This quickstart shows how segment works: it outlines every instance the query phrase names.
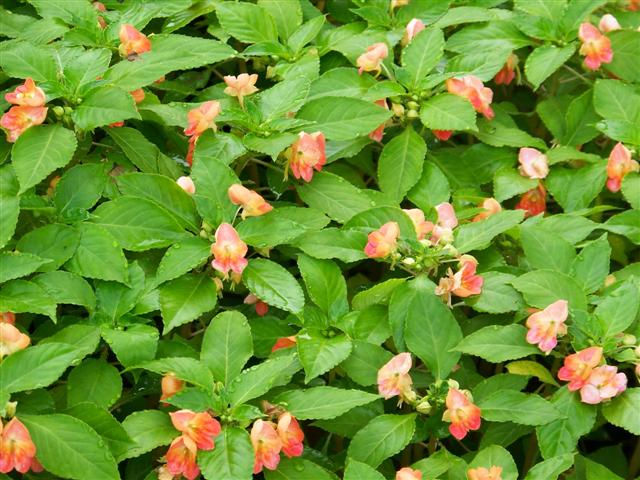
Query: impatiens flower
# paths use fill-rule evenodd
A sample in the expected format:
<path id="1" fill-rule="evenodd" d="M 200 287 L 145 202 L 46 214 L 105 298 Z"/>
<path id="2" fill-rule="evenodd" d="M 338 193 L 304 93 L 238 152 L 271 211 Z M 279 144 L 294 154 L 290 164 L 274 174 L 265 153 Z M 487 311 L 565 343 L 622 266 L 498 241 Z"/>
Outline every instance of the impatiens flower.
<path id="1" fill-rule="evenodd" d="M 42 468 L 35 458 L 36 448 L 26 427 L 15 416 L 3 427 L 0 419 L 0 473 L 8 473 L 15 469 L 18 472 L 25 474 L 31 469 L 35 472 L 42 471 Z"/>
<path id="2" fill-rule="evenodd" d="M 7 324 L 15 325 L 15 314 L 12 312 L 0 312 L 0 323 L 9 323 Z"/>
<path id="3" fill-rule="evenodd" d="M 580 24 L 579 31 L 579 37 L 582 43 L 579 53 L 585 57 L 584 63 L 586 68 L 590 70 L 595 70 L 599 69 L 602 63 L 610 63 L 613 58 L 613 53 L 610 39 L 604 35 L 594 26 L 587 22 Z"/>
<path id="4" fill-rule="evenodd" d="M 518 158 L 520 165 L 519 170 L 522 176 L 532 179 L 543 179 L 548 175 L 549 171 L 547 156 L 542 153 L 537 149 L 525 147 L 520 149 Z"/>
<path id="5" fill-rule="evenodd" d="M 640 0 L 628 0 L 627 5 L 627 10 L 632 11 L 636 11 L 640 10 Z"/>
<path id="6" fill-rule="evenodd" d="M 614 16 L 610 14 L 604 14 L 599 23 L 598 27 L 601 32 L 608 32 L 616 30 L 620 30 L 621 28 L 620 24 Z"/>
<path id="7" fill-rule="evenodd" d="M 526 322 L 528 330 L 526 338 L 527 342 L 531 344 L 537 344 L 541 351 L 548 353 L 557 345 L 557 336 L 561 336 L 567 334 L 567 326 L 564 324 L 568 316 L 568 302 L 565 300 L 559 300 L 549 305 L 544 309 L 529 316 Z"/>
<path id="8" fill-rule="evenodd" d="M 196 188 L 196 187 L 191 177 L 187 176 L 180 176 L 176 181 L 176 182 L 184 191 L 190 195 L 191 195 L 195 194 Z"/>
<path id="9" fill-rule="evenodd" d="M 0 126 L 7 131 L 7 141 L 11 143 L 15 142 L 18 138 L 23 133 L 29 128 L 33 126 L 42 124 L 46 118 L 48 109 L 46 107 L 14 106 L 7 111 L 0 119 Z"/>
<path id="10" fill-rule="evenodd" d="M 6 101 L 14 105 L 33 107 L 39 107 L 44 106 L 46 99 L 43 90 L 36 86 L 36 85 L 32 78 L 27 78 L 24 83 L 25 84 L 19 86 L 12 92 L 5 94 Z"/>
<path id="11" fill-rule="evenodd" d="M 253 294 L 249 294 L 244 299 L 243 303 L 249 305 L 255 305 L 255 310 L 257 315 L 261 317 L 267 314 L 269 309 L 268 304 L 264 302 L 259 299 Z"/>
<path id="12" fill-rule="evenodd" d="M 446 80 L 447 90 L 451 93 L 460 96 L 469 100 L 476 111 L 484 115 L 489 121 L 494 117 L 494 113 L 490 106 L 493 98 L 493 93 L 491 89 L 484 86 L 483 82 L 478 78 L 472 75 L 468 75 L 460 78 L 451 78 Z"/>
<path id="13" fill-rule="evenodd" d="M 546 191 L 543 185 L 539 184 L 537 187 L 523 194 L 521 198 L 514 208 L 516 209 L 525 210 L 525 217 L 535 216 L 545 212 L 546 208 Z"/>
<path id="14" fill-rule="evenodd" d="M 145 94 L 144 89 L 140 88 L 129 92 L 130 94 L 133 98 L 136 104 L 137 104 L 141 103 L 144 99 L 145 98 Z"/>
<path id="15" fill-rule="evenodd" d="M 368 46 L 366 52 L 359 56 L 356 63 L 359 68 L 358 73 L 361 74 L 366 71 L 367 72 L 375 71 L 376 74 L 380 73 L 383 60 L 388 56 L 389 51 L 386 43 L 381 42 Z"/>
<path id="16" fill-rule="evenodd" d="M 580 390 L 581 401 L 588 404 L 596 404 L 614 397 L 620 394 L 626 389 L 627 383 L 627 376 L 623 373 L 618 373 L 616 366 L 604 365 L 593 369 L 586 383 Z"/>
<path id="17" fill-rule="evenodd" d="M 181 391 L 184 387 L 184 381 L 180 380 L 173 373 L 169 373 L 162 377 L 161 384 L 161 391 L 162 393 L 160 399 L 161 401 L 171 397 Z"/>
<path id="18" fill-rule="evenodd" d="M 400 402 L 405 401 L 411 401 L 415 398 L 415 394 L 412 389 L 412 380 L 409 372 L 412 366 L 412 361 L 410 353 L 404 352 L 395 356 L 378 371 L 377 378 L 378 391 L 386 400 L 395 396 L 400 396 Z"/>
<path id="19" fill-rule="evenodd" d="M 214 259 L 211 264 L 213 268 L 219 271 L 226 276 L 230 270 L 237 274 L 241 274 L 248 262 L 245 256 L 248 250 L 247 245 L 240 238 L 233 226 L 227 223 L 222 223 L 217 229 L 215 233 L 216 242 L 212 244 L 211 249 Z"/>
<path id="20" fill-rule="evenodd" d="M 397 247 L 397 240 L 400 233 L 399 226 L 396 222 L 387 222 L 377 230 L 372 232 L 368 236 L 368 242 L 364 250 L 366 255 L 370 258 L 385 258 L 395 251 Z"/>
<path id="21" fill-rule="evenodd" d="M 481 411 L 476 405 L 472 403 L 469 392 L 459 390 L 454 388 L 450 388 L 447 394 L 446 401 L 447 408 L 443 415 L 443 421 L 450 422 L 449 431 L 456 439 L 461 440 L 465 437 L 470 430 L 479 430 L 481 422 L 480 415 Z"/>
<path id="22" fill-rule="evenodd" d="M 416 232 L 417 240 L 422 240 L 433 228 L 433 223 L 425 221 L 425 216 L 422 210 L 415 208 L 417 209 L 403 209 L 403 212 L 407 214 L 411 220 L 414 226 Z"/>
<path id="23" fill-rule="evenodd" d="M 480 467 L 473 469 L 469 469 L 467 472 L 467 480 L 502 480 L 501 474 L 503 469 L 498 466 L 491 466 L 490 469 L 484 467 Z"/>
<path id="24" fill-rule="evenodd" d="M 29 336 L 20 332 L 13 324 L 2 322 L 4 323 L 0 323 L 0 360 L 5 356 L 9 355 L 25 348 L 29 345 L 31 340 Z"/>
<path id="25" fill-rule="evenodd" d="M 296 335 L 292 336 L 284 337 L 279 338 L 273 346 L 271 350 L 273 352 L 281 349 L 290 348 L 296 346 L 297 342 Z"/>
<path id="26" fill-rule="evenodd" d="M 273 207 L 260 195 L 258 193 L 246 188 L 240 184 L 233 184 L 228 189 L 228 194 L 229 198 L 234 205 L 238 205 L 242 207 L 242 212 L 241 217 L 243 218 L 262 215 L 271 211 Z"/>
<path id="27" fill-rule="evenodd" d="M 220 423 L 207 412 L 203 412 L 197 413 L 190 410 L 180 410 L 169 414 L 174 427 L 195 442 L 198 449 L 205 450 L 212 450 L 215 446 L 214 439 L 221 431 Z"/>
<path id="28" fill-rule="evenodd" d="M 636 172 L 640 170 L 640 166 L 637 161 L 632 160 L 630 150 L 626 148 L 623 144 L 618 142 L 612 150 L 608 158 L 607 171 L 608 178 L 607 183 L 607 188 L 612 192 L 617 192 L 620 190 L 622 181 L 625 175 L 631 172 Z"/>
<path id="29" fill-rule="evenodd" d="M 447 141 L 452 136 L 453 132 L 452 130 L 432 130 L 432 132 L 436 138 L 437 138 L 442 141 Z"/>
<path id="30" fill-rule="evenodd" d="M 185 435 L 181 435 L 172 442 L 166 454 L 168 473 L 175 476 L 180 475 L 184 476 L 187 480 L 195 480 L 201 472 L 196 462 L 197 447 L 194 441 Z"/>
<path id="31" fill-rule="evenodd" d="M 429 227 L 431 230 L 431 235 L 430 239 L 432 244 L 435 245 L 440 242 L 449 243 L 453 241 L 453 229 L 459 224 L 453 206 L 446 201 L 435 206 L 435 209 L 438 215 L 437 223 L 434 225 L 429 222 Z"/>
<path id="32" fill-rule="evenodd" d="M 241 107 L 243 104 L 243 98 L 258 91 L 258 88 L 254 86 L 258 79 L 258 74 L 251 74 L 243 73 L 237 76 L 223 76 L 224 81 L 227 85 L 223 92 L 228 95 L 237 97 Z"/>
<path id="33" fill-rule="evenodd" d="M 496 84 L 501 84 L 508 85 L 512 82 L 515 77 L 515 69 L 519 61 L 518 56 L 513 53 L 509 55 L 505 64 L 499 72 L 495 75 L 494 80 Z"/>
<path id="34" fill-rule="evenodd" d="M 287 150 L 288 164 L 292 171 L 295 178 L 300 179 L 310 182 L 313 176 L 314 170 L 321 171 L 326 162 L 325 143 L 325 138 L 323 132 L 317 132 L 309 134 L 304 132 L 300 132 L 298 140 Z"/>
<path id="35" fill-rule="evenodd" d="M 422 480 L 422 472 L 418 470 L 414 470 L 408 467 L 405 467 L 396 472 L 395 480 Z"/>
<path id="36" fill-rule="evenodd" d="M 383 123 L 368 135 L 371 139 L 377 142 L 381 142 L 384 134 L 385 123 Z M 373 103 L 384 108 L 387 110 L 389 109 L 386 99 L 381 99 Z"/>
<path id="37" fill-rule="evenodd" d="M 282 443 L 282 452 L 289 458 L 296 457 L 302 455 L 304 434 L 295 418 L 290 413 L 286 412 L 279 417 L 277 427 L 277 432 Z"/>
<path id="38" fill-rule="evenodd" d="M 564 360 L 564 366 L 559 369 L 558 374 L 559 379 L 565 381 L 569 381 L 568 388 L 571 392 L 581 389 L 586 383 L 594 368 L 598 366 L 603 358 L 602 355 L 603 351 L 602 347 L 594 346 L 582 350 L 573 354 L 567 356 Z"/>
<path id="39" fill-rule="evenodd" d="M 158 480 L 174 480 L 175 476 L 171 473 L 170 473 L 167 465 L 163 465 L 158 468 L 157 472 L 157 476 Z"/>
<path id="40" fill-rule="evenodd" d="M 120 42 L 119 51 L 123 57 L 129 57 L 147 52 L 151 50 L 151 44 L 148 38 L 134 27 L 133 25 L 127 24 L 123 24 L 120 28 L 119 34 Z"/>
<path id="41" fill-rule="evenodd" d="M 472 255 L 462 255 L 459 259 L 459 270 L 454 274 L 450 268 L 446 277 L 441 278 L 439 283 L 435 290 L 435 294 L 442 297 L 446 302 L 451 307 L 451 296 L 455 295 L 459 297 L 464 298 L 481 293 L 484 280 L 482 277 L 476 274 L 477 264 L 477 260 Z"/>
<path id="42" fill-rule="evenodd" d="M 411 19 L 405 28 L 405 32 L 402 40 L 402 44 L 406 45 L 411 42 L 416 35 L 426 28 L 425 24 L 419 19 L 415 18 Z"/>
<path id="43" fill-rule="evenodd" d="M 477 222 L 485 219 L 503 210 L 500 204 L 496 199 L 492 198 L 487 198 L 479 205 L 484 210 L 474 217 L 472 221 Z"/>
<path id="44" fill-rule="evenodd" d="M 254 451 L 255 458 L 253 474 L 261 473 L 264 467 L 270 470 L 275 470 L 280 462 L 280 452 L 282 448 L 282 442 L 279 435 L 276 431 L 272 422 L 267 422 L 259 419 L 254 422 L 250 436 Z"/>
<path id="45" fill-rule="evenodd" d="M 198 107 L 189 111 L 187 116 L 188 120 L 188 125 L 184 132 L 186 136 L 198 136 L 210 128 L 216 131 L 217 127 L 214 121 L 221 111 L 220 103 L 217 101 L 207 101 Z"/>

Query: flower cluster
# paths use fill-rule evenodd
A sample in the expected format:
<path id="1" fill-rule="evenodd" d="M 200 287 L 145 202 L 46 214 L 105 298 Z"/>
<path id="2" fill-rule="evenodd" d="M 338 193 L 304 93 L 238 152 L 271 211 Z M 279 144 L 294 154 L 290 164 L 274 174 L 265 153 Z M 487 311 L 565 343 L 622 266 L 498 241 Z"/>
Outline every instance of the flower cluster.
<path id="1" fill-rule="evenodd" d="M 27 78 L 23 85 L 18 86 L 13 92 L 5 94 L 5 100 L 13 105 L 0 119 L 0 126 L 6 130 L 7 141 L 13 143 L 30 127 L 42 124 L 46 118 L 48 108 L 44 106 L 46 102 L 46 97 L 42 89 L 36 86 L 35 82 L 31 78 Z"/>
<path id="2" fill-rule="evenodd" d="M 260 473 L 265 468 L 272 470 L 276 469 L 280 461 L 280 452 L 284 453 L 289 458 L 297 457 L 303 454 L 304 445 L 303 447 L 304 434 L 299 425 L 295 417 L 288 412 L 280 412 L 276 423 L 259 419 L 255 421 L 252 427 L 250 436 L 254 451 L 255 456 L 254 467 L 254 474 Z"/>

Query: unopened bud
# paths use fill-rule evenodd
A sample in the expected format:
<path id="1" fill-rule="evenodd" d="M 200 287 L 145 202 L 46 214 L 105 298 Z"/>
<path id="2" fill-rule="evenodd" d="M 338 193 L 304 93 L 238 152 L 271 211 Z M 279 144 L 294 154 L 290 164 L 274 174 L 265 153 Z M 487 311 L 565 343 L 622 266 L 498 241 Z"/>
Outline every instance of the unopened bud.
<path id="1" fill-rule="evenodd" d="M 64 109 L 64 113 L 68 115 L 71 115 L 73 113 L 73 109 L 71 107 L 65 106 Z"/>
<path id="2" fill-rule="evenodd" d="M 419 112 L 414 109 L 409 109 L 407 113 L 407 118 L 411 119 L 415 119 L 419 117 Z"/>
<path id="3" fill-rule="evenodd" d="M 5 412 L 7 417 L 14 417 L 16 412 L 17 405 L 18 401 L 8 401 L 6 404 L 5 408 Z"/>
<path id="4" fill-rule="evenodd" d="M 631 334 L 624 334 L 622 338 L 622 344 L 626 346 L 630 346 L 635 345 L 637 340 L 635 336 Z"/>
<path id="5" fill-rule="evenodd" d="M 394 103 L 393 102 L 391 108 L 393 112 L 393 114 L 397 117 L 401 117 L 404 115 L 405 111 L 404 107 L 400 104 Z"/>
<path id="6" fill-rule="evenodd" d="M 415 101 L 409 101 L 407 104 L 407 106 L 411 109 L 417 110 L 419 108 L 419 104 Z"/>
<path id="7" fill-rule="evenodd" d="M 407 257 L 402 260 L 403 265 L 404 264 L 410 266 L 415 264 L 416 262 L 417 261 L 413 258 L 411 257 Z"/>
<path id="8" fill-rule="evenodd" d="M 605 278 L 604 285 L 606 287 L 608 287 L 612 285 L 616 282 L 616 278 L 615 275 L 611 274 Z"/>
<path id="9" fill-rule="evenodd" d="M 426 415 L 429 414 L 432 408 L 431 404 L 425 399 L 423 399 L 415 407 L 418 412 Z"/>
<path id="10" fill-rule="evenodd" d="M 443 246 L 442 251 L 444 253 L 453 257 L 458 257 L 459 253 L 457 249 L 450 243 L 448 243 Z"/>
<path id="11" fill-rule="evenodd" d="M 457 381 L 452 379 L 448 379 L 447 382 L 449 388 L 458 390 L 460 387 L 459 383 Z"/>
<path id="12" fill-rule="evenodd" d="M 56 106 L 52 109 L 56 117 L 62 117 L 64 114 L 64 108 L 60 106 Z"/>

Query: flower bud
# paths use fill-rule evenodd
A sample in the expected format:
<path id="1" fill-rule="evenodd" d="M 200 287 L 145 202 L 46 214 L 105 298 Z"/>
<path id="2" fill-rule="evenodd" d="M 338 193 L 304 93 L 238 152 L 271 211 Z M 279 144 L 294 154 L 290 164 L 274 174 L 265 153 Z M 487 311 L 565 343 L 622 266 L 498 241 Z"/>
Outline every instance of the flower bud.
<path id="1" fill-rule="evenodd" d="M 416 262 L 417 261 L 413 258 L 411 257 L 407 257 L 402 260 L 402 263 L 408 266 L 414 265 Z"/>
<path id="2" fill-rule="evenodd" d="M 396 103 L 392 103 L 391 109 L 395 117 L 401 117 L 404 115 L 405 111 L 404 107 L 400 104 Z"/>
<path id="3" fill-rule="evenodd" d="M 622 337 L 622 344 L 626 346 L 631 346 L 635 345 L 637 340 L 635 336 L 631 334 L 624 334 Z"/>
<path id="4" fill-rule="evenodd" d="M 410 109 L 407 113 L 407 118 L 412 119 L 414 119 L 419 118 L 419 114 L 416 110 L 412 109 Z"/>
<path id="5" fill-rule="evenodd" d="M 426 415 L 430 413 L 432 408 L 431 404 L 425 399 L 422 399 L 415 407 L 418 412 Z"/>

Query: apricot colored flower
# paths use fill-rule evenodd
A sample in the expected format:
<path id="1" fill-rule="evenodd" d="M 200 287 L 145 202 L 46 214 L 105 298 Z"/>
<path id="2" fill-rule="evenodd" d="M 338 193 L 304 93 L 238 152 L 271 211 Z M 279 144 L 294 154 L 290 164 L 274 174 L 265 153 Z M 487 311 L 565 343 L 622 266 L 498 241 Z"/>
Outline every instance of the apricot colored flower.
<path id="1" fill-rule="evenodd" d="M 596 404 L 614 397 L 620 394 L 626 389 L 627 383 L 627 376 L 623 373 L 618 373 L 617 367 L 608 365 L 603 365 L 593 369 L 584 386 L 580 389 L 581 401 L 588 404 Z"/>
<path id="2" fill-rule="evenodd" d="M 412 361 L 410 353 L 404 352 L 396 355 L 382 367 L 378 370 L 377 379 L 378 391 L 386 400 L 395 396 L 399 396 L 401 402 L 404 400 L 412 400 L 415 396 L 412 390 L 412 380 L 409 372 L 412 366 Z"/>
<path id="3" fill-rule="evenodd" d="M 238 205 L 242 207 L 242 219 L 249 217 L 262 215 L 271 211 L 273 208 L 263 197 L 256 192 L 246 188 L 240 184 L 233 184 L 228 189 L 228 195 L 230 200 L 234 205 Z"/>
<path id="4" fill-rule="evenodd" d="M 447 141 L 452 136 L 453 132 L 452 130 L 432 130 L 432 132 L 436 138 L 437 138 L 442 141 Z"/>
<path id="5" fill-rule="evenodd" d="M 281 349 L 290 348 L 296 346 L 297 342 L 296 336 L 282 337 L 278 339 L 272 347 L 271 351 L 274 352 Z"/>
<path id="6" fill-rule="evenodd" d="M 358 73 L 361 74 L 366 71 L 367 72 L 375 71 L 376 74 L 380 73 L 383 60 L 388 57 L 389 51 L 387 45 L 384 41 L 368 46 L 366 52 L 359 56 L 356 63 L 359 68 Z"/>
<path id="7" fill-rule="evenodd" d="M 18 138 L 23 133 L 29 128 L 33 126 L 42 124 L 46 118 L 48 109 L 46 107 L 14 106 L 7 111 L 0 119 L 0 126 L 7 131 L 7 141 L 11 143 L 15 142 Z"/>
<path id="8" fill-rule="evenodd" d="M 524 210 L 526 217 L 534 216 L 546 212 L 546 190 L 541 183 L 537 187 L 523 194 L 521 198 L 514 208 L 517 209 Z"/>
<path id="9" fill-rule="evenodd" d="M 145 94 L 144 89 L 140 88 L 129 92 L 130 94 L 133 98 L 136 104 L 137 104 L 141 103 L 144 99 L 145 98 Z"/>
<path id="10" fill-rule="evenodd" d="M 303 447 L 304 434 L 295 418 L 290 413 L 286 412 L 279 417 L 277 427 L 277 432 L 282 443 L 282 452 L 289 458 L 296 457 L 302 455 Z"/>
<path id="11" fill-rule="evenodd" d="M 549 171 L 547 156 L 535 148 L 522 147 L 519 151 L 518 159 L 520 164 L 519 169 L 521 175 L 533 179 L 543 179 L 548 175 Z"/>
<path id="12" fill-rule="evenodd" d="M 485 219 L 503 210 L 500 204 L 496 199 L 492 198 L 486 198 L 479 206 L 484 210 L 473 218 L 472 222 L 477 222 Z"/>
<path id="13" fill-rule="evenodd" d="M 167 373 L 169 374 L 164 375 L 161 381 L 161 395 L 160 399 L 161 401 L 173 396 L 179 392 L 184 388 L 185 382 L 179 379 L 172 373 Z"/>
<path id="14" fill-rule="evenodd" d="M 169 474 L 176 476 L 182 475 L 189 480 L 195 480 L 201 472 L 196 462 L 197 448 L 196 443 L 186 435 L 182 435 L 173 440 L 166 454 L 167 464 L 166 466 Z"/>
<path id="15" fill-rule="evenodd" d="M 270 470 L 275 470 L 280 462 L 280 452 L 282 448 L 282 442 L 272 422 L 267 422 L 259 419 L 254 422 L 250 435 L 255 457 L 253 474 L 261 473 L 264 467 Z"/>
<path id="16" fill-rule="evenodd" d="M 42 468 L 35 458 L 36 451 L 36 447 L 32 440 L 28 430 L 18 418 L 14 417 L 7 424 L 3 426 L 0 419 L 0 473 L 8 473 L 15 469 L 18 472 L 25 474 L 31 469 L 35 472 L 42 471 Z"/>
<path id="17" fill-rule="evenodd" d="M 298 140 L 295 141 L 287 152 L 290 167 L 295 178 L 304 180 L 310 182 L 313 176 L 314 170 L 321 171 L 326 162 L 325 143 L 325 138 L 323 132 L 318 132 L 310 133 L 300 132 Z"/>
<path id="18" fill-rule="evenodd" d="M 609 14 L 605 14 L 600 20 L 598 27 L 600 31 L 604 33 L 621 29 L 621 26 L 617 20 L 613 15 Z"/>
<path id="19" fill-rule="evenodd" d="M 370 258 L 385 258 L 395 251 L 397 247 L 397 240 L 400 233 L 399 226 L 396 222 L 387 222 L 378 229 L 372 232 L 368 236 L 368 242 L 364 250 L 365 254 Z"/>
<path id="20" fill-rule="evenodd" d="M 396 472 L 395 480 L 422 480 L 422 472 L 418 470 L 414 470 L 408 467 L 405 467 Z"/>
<path id="21" fill-rule="evenodd" d="M 416 232 L 417 240 L 422 240 L 433 228 L 433 223 L 425 221 L 425 216 L 422 210 L 415 208 L 417 209 L 403 209 L 403 212 L 408 215 L 412 222 L 414 226 Z"/>
<path id="22" fill-rule="evenodd" d="M 13 324 L 2 322 L 4 323 L 0 323 L 0 360 L 5 356 L 9 355 L 25 348 L 29 345 L 31 340 L 29 336 L 20 332 Z"/>
<path id="23" fill-rule="evenodd" d="M 191 195 L 195 194 L 196 188 L 196 187 L 191 177 L 187 176 L 180 176 L 176 181 L 176 182 L 187 194 Z"/>
<path id="24" fill-rule="evenodd" d="M 460 268 L 454 276 L 454 288 L 452 291 L 457 297 L 468 297 L 468 296 L 480 294 L 483 283 L 483 278 L 475 273 L 476 272 L 478 262 L 472 255 L 462 255 L 459 260 L 459 264 Z"/>
<path id="25" fill-rule="evenodd" d="M 456 439 L 461 440 L 465 437 L 470 430 L 479 430 L 481 422 L 480 415 L 481 411 L 476 405 L 472 403 L 469 392 L 459 390 L 454 388 L 450 388 L 447 394 L 446 401 L 447 408 L 443 415 L 443 421 L 450 422 L 449 431 Z"/>
<path id="26" fill-rule="evenodd" d="M 211 264 L 213 268 L 221 272 L 226 276 L 230 270 L 239 275 L 240 275 L 249 262 L 244 258 L 248 250 L 247 245 L 240 238 L 233 226 L 227 223 L 222 223 L 217 229 L 215 233 L 216 242 L 212 244 L 211 249 L 214 259 Z"/>
<path id="27" fill-rule="evenodd" d="M 618 142 L 612 150 L 608 158 L 607 171 L 608 178 L 607 183 L 607 188 L 612 192 L 617 192 L 620 190 L 622 181 L 625 175 L 631 172 L 637 172 L 640 170 L 640 166 L 637 161 L 632 160 L 630 150 L 626 148 L 623 144 Z"/>
<path id="28" fill-rule="evenodd" d="M 548 354 L 557 344 L 557 336 L 561 336 L 567 334 L 567 326 L 564 324 L 568 316 L 568 302 L 565 300 L 559 300 L 549 305 L 544 309 L 529 316 L 526 322 L 528 330 L 526 337 L 527 342 L 531 344 L 537 344 L 540 350 Z"/>
<path id="29" fill-rule="evenodd" d="M 205 450 L 212 450 L 215 446 L 214 439 L 221 431 L 220 423 L 207 412 L 203 412 L 197 413 L 190 410 L 180 410 L 169 414 L 174 427 L 195 442 L 198 449 Z"/>
<path id="30" fill-rule="evenodd" d="M 502 480 L 501 474 L 503 469 L 498 466 L 491 466 L 490 469 L 484 467 L 480 467 L 473 469 L 469 469 L 467 472 L 467 480 Z"/>
<path id="31" fill-rule="evenodd" d="M 584 63 L 586 68 L 590 70 L 598 70 L 602 63 L 610 63 L 613 58 L 613 53 L 610 39 L 604 35 L 594 26 L 586 22 L 580 25 L 579 30 L 579 37 L 582 43 L 579 53 L 585 57 Z"/>
<path id="32" fill-rule="evenodd" d="M 386 123 L 387 122 L 383 123 L 373 131 L 368 134 L 369 138 L 377 142 L 381 142 L 383 137 Z M 373 103 L 384 108 L 387 110 L 389 109 L 386 99 L 380 99 Z"/>
<path id="33" fill-rule="evenodd" d="M 476 111 L 484 115 L 489 121 L 495 116 L 493 111 L 490 106 L 493 98 L 493 93 L 491 89 L 484 86 L 483 82 L 478 78 L 472 75 L 468 75 L 460 78 L 451 78 L 446 80 L 447 90 L 451 93 L 460 96 L 469 100 Z"/>
<path id="34" fill-rule="evenodd" d="M 147 37 L 132 25 L 128 24 L 124 24 L 120 27 L 119 34 L 120 42 L 119 51 L 123 57 L 130 57 L 133 55 L 138 55 L 147 52 L 151 50 L 151 43 Z"/>
<path id="35" fill-rule="evenodd" d="M 12 92 L 5 94 L 6 101 L 14 105 L 33 107 L 43 107 L 46 101 L 46 97 L 42 89 L 36 86 L 36 85 L 32 78 L 27 78 L 23 84 L 19 86 Z"/>
<path id="36" fill-rule="evenodd" d="M 231 75 L 222 77 L 227 86 L 224 90 L 224 93 L 228 95 L 237 97 L 241 107 L 243 104 L 243 98 L 258 91 L 258 88 L 254 86 L 258 79 L 258 74 L 251 74 L 243 73 L 237 76 L 231 76 Z"/>
<path id="37" fill-rule="evenodd" d="M 7 324 L 15 325 L 15 314 L 12 312 L 0 312 L 0 323 L 9 323 Z"/>
<path id="38" fill-rule="evenodd" d="M 494 80 L 496 84 L 501 84 L 508 85 L 512 82 L 515 77 L 515 69 L 519 61 L 518 56 L 512 53 L 507 59 L 505 64 L 499 72 L 495 75 Z"/>
<path id="39" fill-rule="evenodd" d="M 603 351 L 602 347 L 594 346 L 582 350 L 573 354 L 567 356 L 564 360 L 564 365 L 558 370 L 558 379 L 565 381 L 569 381 L 568 388 L 571 392 L 581 389 L 586 383 L 594 368 L 599 365 L 603 357 L 602 355 Z"/>
<path id="40" fill-rule="evenodd" d="M 426 28 L 425 24 L 419 19 L 415 18 L 409 21 L 405 28 L 404 37 L 403 35 L 402 44 L 405 45 L 409 44 L 415 36 Z"/>
<path id="41" fill-rule="evenodd" d="M 444 243 L 449 243 L 453 241 L 453 229 L 459 224 L 453 207 L 449 202 L 444 202 L 435 206 L 438 217 L 437 223 L 434 225 L 429 222 L 431 230 L 431 235 L 430 239 L 432 244 L 435 245 L 441 241 Z"/>
<path id="42" fill-rule="evenodd" d="M 261 317 L 267 314 L 269 309 L 268 304 L 259 299 L 253 294 L 249 294 L 244 299 L 243 303 L 249 305 L 255 305 L 255 310 L 257 315 Z"/>
<path id="43" fill-rule="evenodd" d="M 216 131 L 217 127 L 214 121 L 221 111 L 220 103 L 217 101 L 207 101 L 198 107 L 189 111 L 187 116 L 188 118 L 188 125 L 184 132 L 186 136 L 198 136 L 200 135 L 210 128 Z"/>

